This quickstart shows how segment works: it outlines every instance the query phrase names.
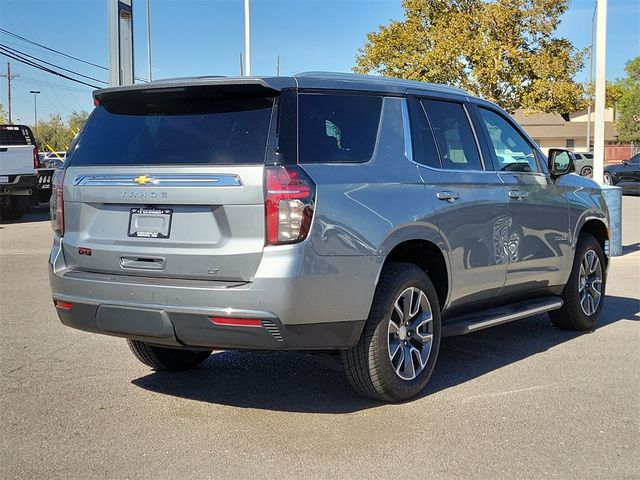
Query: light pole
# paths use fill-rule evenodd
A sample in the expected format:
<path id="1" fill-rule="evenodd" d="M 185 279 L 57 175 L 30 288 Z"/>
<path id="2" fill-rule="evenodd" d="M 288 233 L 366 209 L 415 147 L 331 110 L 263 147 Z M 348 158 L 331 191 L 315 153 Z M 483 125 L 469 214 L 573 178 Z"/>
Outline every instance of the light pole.
<path id="1" fill-rule="evenodd" d="M 602 185 L 603 181 L 605 130 L 605 93 L 606 87 L 605 66 L 606 42 L 607 0 L 598 0 L 597 5 L 596 45 L 595 68 L 595 108 L 594 131 L 594 147 L 593 180 Z"/>
<path id="2" fill-rule="evenodd" d="M 38 94 L 42 93 L 39 91 L 31 90 L 30 93 L 35 95 L 34 96 L 34 129 L 37 134 L 37 94 Z"/>
<path id="3" fill-rule="evenodd" d="M 151 49 L 151 44 L 150 21 L 150 0 L 146 0 L 146 11 L 147 43 L 147 50 L 148 72 L 148 78 L 150 82 L 152 79 L 152 72 Z"/>
<path id="4" fill-rule="evenodd" d="M 594 39 L 595 32 L 594 23 L 595 25 L 597 6 L 597 0 L 592 17 L 591 28 L 591 41 L 589 59 L 589 87 L 590 89 L 594 87 L 593 80 L 593 63 L 594 51 L 595 37 Z M 593 95 L 590 91 L 589 96 L 589 103 L 587 111 L 587 123 L 586 146 L 586 151 L 591 152 L 591 130 L 592 118 L 591 120 L 593 97 Z"/>
<path id="5" fill-rule="evenodd" d="M 250 0 L 245 0 L 244 4 L 245 10 L 244 21 L 245 19 L 245 72 L 244 72 L 246 76 L 251 76 L 251 58 L 250 35 Z"/>

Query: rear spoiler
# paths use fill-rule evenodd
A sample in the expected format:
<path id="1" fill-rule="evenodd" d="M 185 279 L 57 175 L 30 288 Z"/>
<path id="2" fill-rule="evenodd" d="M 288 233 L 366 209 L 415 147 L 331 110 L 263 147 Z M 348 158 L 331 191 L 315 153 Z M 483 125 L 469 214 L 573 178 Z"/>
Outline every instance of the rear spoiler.
<path id="1" fill-rule="evenodd" d="M 125 97 L 140 99 L 155 94 L 175 93 L 179 95 L 183 92 L 185 96 L 209 94 L 229 95 L 238 94 L 247 94 L 259 96 L 277 96 L 282 89 L 296 87 L 295 79 L 288 77 L 272 77 L 266 78 L 244 77 L 235 78 L 231 77 L 201 77 L 199 78 L 172 79 L 125 86 L 107 88 L 94 91 L 93 95 L 98 103 L 108 102 L 116 96 L 120 102 Z"/>

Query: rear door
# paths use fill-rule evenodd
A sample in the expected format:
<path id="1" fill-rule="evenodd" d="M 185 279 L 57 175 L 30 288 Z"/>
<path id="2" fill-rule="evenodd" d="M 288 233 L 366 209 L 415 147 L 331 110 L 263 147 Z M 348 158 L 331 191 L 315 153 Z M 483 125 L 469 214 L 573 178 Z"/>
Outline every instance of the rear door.
<path id="1" fill-rule="evenodd" d="M 539 154 L 532 144 L 511 119 L 497 109 L 481 106 L 476 109 L 479 127 L 491 150 L 498 174 L 505 185 L 508 198 L 510 250 L 508 271 L 504 294 L 515 293 L 561 284 L 564 278 L 571 242 L 569 227 L 569 211 L 565 188 L 554 183 L 542 167 Z"/>
<path id="2" fill-rule="evenodd" d="M 410 100 L 411 121 L 413 142 L 413 157 L 419 165 L 419 170 L 426 187 L 427 200 L 433 205 L 442 236 L 445 241 L 452 271 L 451 280 L 450 308 L 471 302 L 489 299 L 498 295 L 503 288 L 508 261 L 507 248 L 507 202 L 502 182 L 491 166 L 485 168 L 483 158 L 464 103 L 458 100 L 445 101 L 441 99 L 418 98 Z"/>
<path id="3" fill-rule="evenodd" d="M 65 216 L 64 255 L 69 268 L 95 272 L 160 277 L 235 281 L 251 281 L 261 260 L 264 243 L 264 216 L 263 172 L 274 108 L 274 98 L 252 95 L 220 96 L 161 91 L 151 95 L 139 95 L 124 101 L 116 96 L 103 102 L 94 112 L 68 156 L 64 187 Z"/>

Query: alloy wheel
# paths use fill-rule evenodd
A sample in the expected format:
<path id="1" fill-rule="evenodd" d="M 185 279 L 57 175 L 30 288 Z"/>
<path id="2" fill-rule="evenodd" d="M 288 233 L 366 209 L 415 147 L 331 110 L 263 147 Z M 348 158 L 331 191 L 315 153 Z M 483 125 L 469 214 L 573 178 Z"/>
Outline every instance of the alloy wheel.
<path id="1" fill-rule="evenodd" d="M 581 170 L 580 175 L 584 177 L 591 178 L 593 177 L 593 171 L 592 167 L 588 166 L 586 166 Z"/>
<path id="2" fill-rule="evenodd" d="M 425 293 L 417 287 L 409 287 L 400 294 L 394 303 L 388 323 L 388 355 L 396 375 L 403 380 L 413 380 L 423 371 L 428 362 L 433 344 L 433 316 L 431 306 Z"/>
<path id="3" fill-rule="evenodd" d="M 588 316 L 593 315 L 597 310 L 601 301 L 602 293 L 602 267 L 598 256 L 594 250 L 588 250 L 585 254 L 581 263 L 580 267 L 578 285 L 578 291 L 580 295 L 580 305 L 583 312 Z"/>

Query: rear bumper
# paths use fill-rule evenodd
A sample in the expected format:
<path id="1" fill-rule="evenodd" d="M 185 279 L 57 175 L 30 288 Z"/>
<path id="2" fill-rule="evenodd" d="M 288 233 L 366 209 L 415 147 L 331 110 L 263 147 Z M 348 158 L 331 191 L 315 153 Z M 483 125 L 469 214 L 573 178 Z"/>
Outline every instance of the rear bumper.
<path id="1" fill-rule="evenodd" d="M 105 304 L 80 303 L 76 301 L 70 309 L 57 309 L 60 320 L 64 325 L 85 331 L 139 340 L 152 344 L 182 348 L 198 348 L 256 350 L 317 350 L 342 349 L 354 345 L 358 340 L 365 321 L 330 322 L 318 324 L 294 325 L 283 325 L 278 318 L 265 312 L 244 312 L 254 318 L 261 314 L 260 326 L 238 326 L 216 325 L 208 319 L 211 314 L 175 311 L 164 308 L 142 308 L 135 306 L 129 306 Z"/>
<path id="2" fill-rule="evenodd" d="M 36 174 L 22 174 L 20 175 L 8 175 L 8 183 L 0 183 L 0 194 L 14 194 L 18 191 L 24 191 L 37 188 L 38 180 Z"/>
<path id="3" fill-rule="evenodd" d="M 73 303 L 69 310 L 57 308 L 61 323 L 81 330 L 141 340 L 154 344 L 178 347 L 283 350 L 344 349 L 357 343 L 372 302 L 379 262 L 377 257 L 360 256 L 346 257 L 316 257 L 311 261 L 308 246 L 300 245 L 282 248 L 266 249 L 259 269 L 253 282 L 239 285 L 216 282 L 148 278 L 74 271 L 65 266 L 62 250 L 57 239 L 50 258 L 50 283 L 54 300 Z M 260 326 L 217 325 L 210 320 L 211 316 L 260 319 Z"/>

